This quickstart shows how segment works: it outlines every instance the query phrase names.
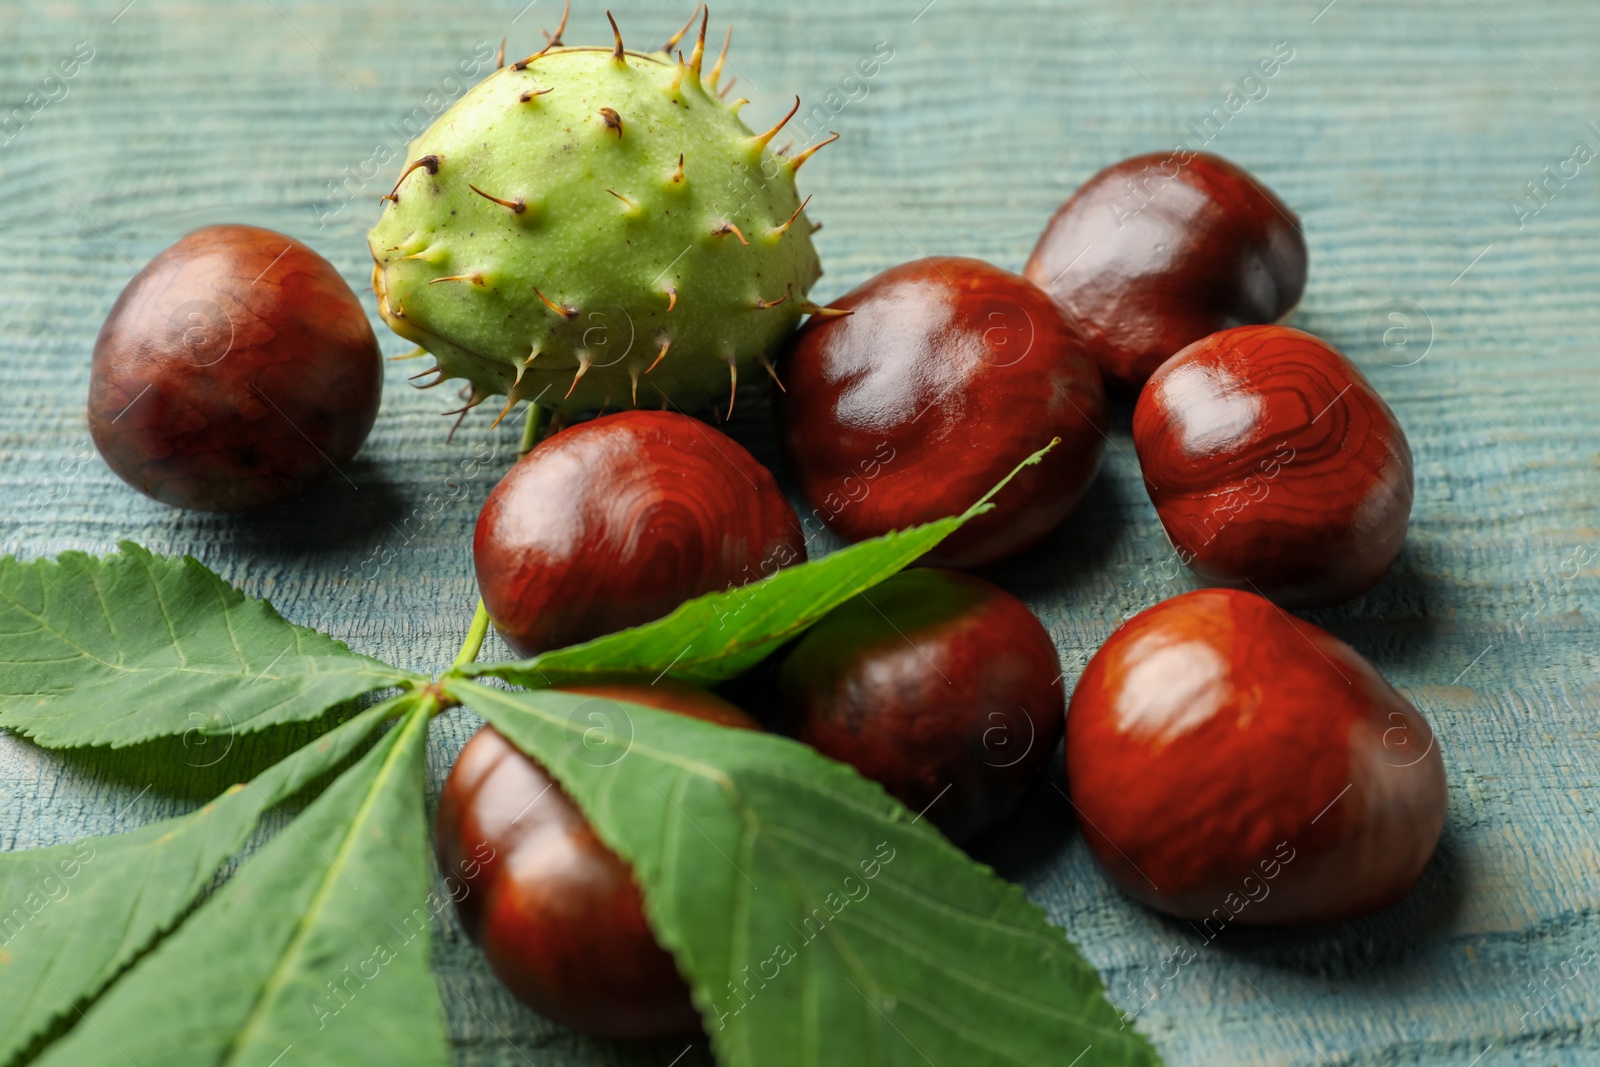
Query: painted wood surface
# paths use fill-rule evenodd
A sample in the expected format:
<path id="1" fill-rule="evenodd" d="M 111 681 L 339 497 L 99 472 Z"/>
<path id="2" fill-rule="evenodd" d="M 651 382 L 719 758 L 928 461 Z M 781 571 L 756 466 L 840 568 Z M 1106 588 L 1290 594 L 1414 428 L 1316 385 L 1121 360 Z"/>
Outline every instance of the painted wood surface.
<path id="1" fill-rule="evenodd" d="M 1434 722 L 1448 769 L 1452 808 L 1441 850 L 1413 896 L 1390 912 L 1335 928 L 1282 932 L 1230 928 L 1212 943 L 1121 898 L 1096 870 L 1052 781 L 1041 784 L 1023 817 L 982 852 L 1068 929 L 1172 1064 L 1592 1064 L 1600 1062 L 1600 964 L 1600 863 L 1600 647 L 1597 643 L 1600 362 L 1600 161 L 1600 25 L 1591 0 L 1333 0 L 1207 4 L 1086 0 L 1024 4 L 818 1 L 785 7 L 743 2 L 713 12 L 736 23 L 732 68 L 758 129 L 800 93 L 843 138 L 805 169 L 830 297 L 889 265 L 927 253 L 970 254 L 1019 269 L 1050 211 L 1097 168 L 1133 153 L 1202 142 L 1253 170 L 1301 214 L 1313 249 L 1308 292 L 1292 323 L 1328 338 L 1356 360 L 1401 417 L 1417 459 L 1417 503 L 1399 567 L 1370 595 L 1312 617 L 1363 650 Z M 474 418 L 447 444 L 440 392 L 416 394 L 392 364 L 379 425 L 359 458 L 300 504 L 250 519 L 173 512 L 126 489 L 91 452 L 83 412 L 89 354 L 101 319 L 128 278 L 161 248 L 197 225 L 231 220 L 279 228 L 310 242 L 360 287 L 370 270 L 363 237 L 398 168 L 407 116 L 460 94 L 456 64 L 536 48 L 559 15 L 555 0 L 455 4 L 284 0 L 228 5 L 168 0 L 0 1 L 0 104 L 47 100 L 0 134 L 0 386 L 0 546 L 25 557 L 112 549 L 118 538 L 197 557 L 286 614 L 405 667 L 439 668 L 454 654 L 475 596 L 468 539 L 480 503 L 515 447 L 514 432 Z M 988 573 L 1030 602 L 1052 628 L 1069 681 L 1120 619 L 1192 583 L 1166 563 L 1169 552 L 1139 479 L 1122 410 L 1103 472 L 1078 515 L 1042 549 Z M 106 758 L 46 752 L 0 736 L 0 848 L 19 848 L 137 825 L 196 805 L 204 790 L 179 784 L 203 763 L 218 782 L 241 774 L 252 749 L 179 744 Z M 704 1063 L 702 1048 L 610 1045 L 568 1035 L 516 1005 L 453 925 L 440 928 L 435 960 L 461 1063 L 559 1065 Z M 659 44 L 689 13 L 682 1 L 614 7 L 628 39 Z M 429 765 L 435 787 L 476 722 L 458 710 L 435 726 Z M 766 410 L 748 407 L 733 429 L 765 460 L 774 458 Z M 601 4 L 578 3 L 568 41 L 608 40 Z M 1293 52 L 1271 79 L 1243 79 L 1281 41 Z M 46 82 L 59 60 L 78 57 L 73 78 Z M 1162 965 L 1182 945 L 1193 962 Z"/>

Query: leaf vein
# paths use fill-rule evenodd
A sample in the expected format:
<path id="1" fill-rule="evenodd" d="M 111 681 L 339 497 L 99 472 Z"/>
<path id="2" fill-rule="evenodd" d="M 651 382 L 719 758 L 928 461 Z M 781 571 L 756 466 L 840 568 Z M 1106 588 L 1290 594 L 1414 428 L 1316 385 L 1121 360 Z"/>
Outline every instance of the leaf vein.
<path id="1" fill-rule="evenodd" d="M 373 810 L 395 768 L 406 756 L 405 747 L 412 739 L 401 735 L 388 752 L 357 812 L 350 822 L 305 914 L 296 925 L 294 934 L 257 995 L 250 1014 L 231 1039 L 221 1061 L 224 1066 L 235 1063 L 248 1044 L 248 1038 L 261 1020 L 286 979 L 291 960 L 298 955 L 309 938 L 322 911 L 327 908 L 338 881 L 343 878 L 342 866 L 359 842 L 363 832 L 372 817 Z M 398 729 L 410 730 L 419 722 L 425 735 L 427 716 L 414 710 Z"/>
<path id="2" fill-rule="evenodd" d="M 248 673 L 250 668 L 245 654 L 239 643 L 233 628 L 232 613 L 226 594 L 227 588 L 219 577 L 207 570 L 206 575 L 217 597 L 225 630 L 234 653 L 240 664 L 241 673 Z"/>
<path id="3" fill-rule="evenodd" d="M 961 919 L 972 925 L 1032 941 L 1051 948 L 1057 947 L 1056 939 L 1041 931 L 1035 931 L 953 908 L 945 902 L 907 883 L 890 878 L 884 884 L 906 897 L 942 914 Z M 774 824 L 771 832 L 820 855 L 848 865 L 849 859 L 836 851 L 828 849 L 820 840 L 796 828 L 783 824 Z"/>
<path id="4" fill-rule="evenodd" d="M 135 556 L 149 580 L 152 596 L 170 635 L 173 649 L 179 659 L 179 667 L 187 666 L 188 656 L 182 647 L 163 598 L 159 582 L 155 575 L 149 558 L 144 556 Z"/>
<path id="5" fill-rule="evenodd" d="M 79 650 L 83 657 L 100 663 L 110 669 L 118 669 L 117 665 L 101 659 L 62 631 L 51 625 L 49 621 L 42 615 L 34 612 L 3 590 L 0 590 L 0 594 L 21 612 L 39 623 L 40 631 L 53 634 L 69 646 Z M 31 634 L 8 634 L 4 636 L 31 636 Z"/>

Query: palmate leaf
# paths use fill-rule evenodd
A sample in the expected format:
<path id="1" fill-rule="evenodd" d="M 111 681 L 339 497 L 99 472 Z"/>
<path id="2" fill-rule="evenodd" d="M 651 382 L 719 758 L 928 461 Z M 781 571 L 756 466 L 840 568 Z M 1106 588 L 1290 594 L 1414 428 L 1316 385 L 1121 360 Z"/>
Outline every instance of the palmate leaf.
<path id="1" fill-rule="evenodd" d="M 688 682 L 709 685 L 742 674 L 840 604 L 907 567 L 971 519 L 991 509 L 990 500 L 1025 467 L 1039 462 L 1056 441 L 1029 457 L 963 514 L 880 536 L 842 549 L 824 558 L 790 567 L 758 582 L 687 601 L 663 619 L 515 663 L 469 665 L 458 670 L 461 675 L 491 675 L 528 687 L 568 684 L 597 676 L 627 674 L 654 676 L 664 673 Z"/>
<path id="2" fill-rule="evenodd" d="M 353 652 L 336 639 L 283 620 L 266 601 L 247 598 L 193 558 L 164 559 L 133 543 L 123 541 L 121 554 L 100 559 L 69 551 L 54 561 L 0 558 L 0 723 L 46 746 L 121 745 L 194 731 L 214 735 L 244 733 L 281 723 L 314 718 L 332 706 L 369 692 L 414 681 L 418 676 Z"/>
<path id="3" fill-rule="evenodd" d="M 596 754 L 591 697 L 548 690 L 509 692 L 447 677 L 445 687 L 550 770 L 584 810 L 602 838 L 632 864 L 643 889 L 652 926 L 688 978 L 723 1067 L 854 1064 L 1034 1067 L 1039 1064 L 1156 1065 L 1159 1058 L 1104 998 L 1098 974 L 1018 890 L 971 860 L 874 784 L 795 741 L 753 731 L 733 730 L 626 703 L 614 708 L 616 752 Z"/>
<path id="4" fill-rule="evenodd" d="M 0 855 L 0 901 L 8 910 L 0 915 L 0 1064 L 5 1064 L 64 1015 L 98 994 L 127 964 L 178 921 L 210 883 L 223 862 L 243 845 L 265 810 L 291 796 L 349 756 L 393 710 L 393 701 L 375 706 L 284 759 L 247 784 L 234 787 L 195 812 L 125 833 Z"/>
<path id="5" fill-rule="evenodd" d="M 448 1060 L 444 1020 L 430 963 L 431 925 L 446 903 L 431 894 L 422 776 L 429 707 L 421 703 L 268 845 L 248 860 L 226 886 L 107 992 L 68 1035 L 48 1049 L 37 1063 L 54 1067 L 159 1063 L 165 1067 L 293 1064 L 297 1067 L 348 1067 L 352 1064 L 439 1066 Z"/>

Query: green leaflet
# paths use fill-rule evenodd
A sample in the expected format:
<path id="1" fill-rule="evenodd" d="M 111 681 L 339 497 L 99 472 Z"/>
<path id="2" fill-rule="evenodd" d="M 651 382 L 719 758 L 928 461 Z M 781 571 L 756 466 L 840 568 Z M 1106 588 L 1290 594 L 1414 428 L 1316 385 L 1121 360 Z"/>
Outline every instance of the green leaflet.
<path id="1" fill-rule="evenodd" d="M 595 759 L 592 697 L 544 690 L 511 693 L 462 678 L 487 673 L 535 687 L 617 673 L 717 681 L 747 670 L 831 609 L 908 565 L 986 507 L 994 491 L 962 515 L 860 544 L 744 588 L 690 602 L 662 621 L 518 664 L 452 668 L 441 684 L 548 766 L 640 876 L 652 924 L 688 976 L 724 1067 L 784 1067 L 789 1064 L 999 1065 L 1071 1062 L 1154 1067 L 1157 1057 L 1104 999 L 1097 974 L 1019 890 L 972 861 L 856 772 L 786 738 L 721 728 L 626 703 L 613 706 L 628 743 Z M 192 815 L 127 835 L 0 858 L 0 900 L 22 899 L 26 918 L 0 950 L 0 1064 L 70 1014 L 83 1016 L 36 1061 L 49 1066 L 138 1063 L 187 1067 L 445 1063 L 449 1047 L 431 965 L 431 925 L 448 903 L 431 893 L 422 767 L 434 689 L 396 696 Z M 73 553 L 52 564 L 0 560 L 0 722 L 50 744 L 120 744 L 193 730 L 212 734 L 313 718 L 329 706 L 381 687 L 418 687 L 423 678 L 355 654 L 329 637 L 286 623 L 264 602 L 247 599 L 192 559 L 164 560 L 132 544 L 104 562 Z M 243 844 L 262 811 L 339 762 L 397 706 L 405 718 L 174 931 L 221 864 Z M 38 888 L 58 898 L 35 910 Z M 197 704 L 216 713 L 196 723 Z"/>
<path id="2" fill-rule="evenodd" d="M 727 729 L 632 704 L 613 705 L 615 751 L 596 754 L 589 715 L 595 698 L 553 691 L 509 692 L 448 678 L 445 687 L 551 770 L 587 814 L 602 837 L 636 868 L 654 929 L 688 975 L 720 1063 L 728 1067 L 784 1067 L 791 1064 L 960 1064 L 964 1067 L 1035 1067 L 1040 1064 L 1157 1065 L 1156 1054 L 1104 998 L 1098 974 L 1019 890 L 972 861 L 874 784 L 796 742 L 767 734 Z"/>
<path id="3" fill-rule="evenodd" d="M 371 691 L 404 684 L 418 676 L 358 654 L 322 633 L 284 621 L 266 601 L 249 599 L 192 558 L 162 559 L 132 542 L 122 542 L 120 554 L 101 559 L 70 551 L 55 561 L 0 559 L 0 725 L 17 730 L 46 746 L 121 745 L 192 731 L 214 735 L 249 732 L 274 724 L 314 718 L 332 706 Z"/>
<path id="4" fill-rule="evenodd" d="M 1040 461 L 1055 441 L 1024 461 L 963 514 L 888 534 L 841 549 L 821 559 L 790 567 L 755 583 L 688 601 L 662 619 L 521 662 L 463 666 L 456 673 L 471 676 L 491 675 L 531 688 L 577 682 L 598 675 L 636 674 L 652 677 L 663 674 L 706 686 L 744 673 L 843 602 L 908 566 L 969 520 L 990 509 L 989 501 L 1024 468 Z"/>
<path id="5" fill-rule="evenodd" d="M 360 761 L 331 785 L 294 823 L 248 860 L 226 886 L 107 992 L 68 1035 L 49 1048 L 37 1063 L 58 1067 L 147 1065 L 343 1067 L 371 1063 L 436 1067 L 448 1060 L 444 1021 L 431 968 L 431 922 L 446 903 L 432 896 L 423 797 L 423 766 L 429 705 L 421 702 Z"/>
<path id="6" fill-rule="evenodd" d="M 382 723 L 396 701 L 374 707 L 294 753 L 247 784 L 234 787 L 197 811 L 125 833 L 0 855 L 0 900 L 9 910 L 0 915 L 0 1064 L 7 1063 L 57 1019 L 98 994 L 130 961 L 173 926 L 206 888 L 223 862 L 244 844 L 264 810 L 293 795 L 348 756 Z"/>

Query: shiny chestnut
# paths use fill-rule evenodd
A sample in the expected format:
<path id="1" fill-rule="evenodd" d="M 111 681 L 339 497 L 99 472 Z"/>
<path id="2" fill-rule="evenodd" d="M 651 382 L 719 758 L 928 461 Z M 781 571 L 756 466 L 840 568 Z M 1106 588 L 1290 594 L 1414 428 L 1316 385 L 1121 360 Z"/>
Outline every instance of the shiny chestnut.
<path id="1" fill-rule="evenodd" d="M 904 571 L 841 605 L 811 628 L 785 661 L 779 675 L 780 699 L 791 730 L 821 753 L 852 765 L 960 843 L 976 837 L 1008 814 L 1054 752 L 1062 731 L 1064 696 L 1057 653 L 1048 632 L 1023 602 L 993 584 L 960 572 L 922 568 Z"/>
<path id="2" fill-rule="evenodd" d="M 671 412 L 627 411 L 571 427 L 543 441 L 513 467 L 488 496 L 475 530 L 474 558 L 481 595 L 493 623 L 514 649 L 525 655 L 576 643 L 665 616 L 685 600 L 762 578 L 806 557 L 803 530 L 772 476 L 740 444 L 699 420 Z"/>
<path id="3" fill-rule="evenodd" d="M 1180 595 L 1138 614 L 1115 632 L 1089 662 L 1073 693 L 1066 724 L 1066 767 L 1070 794 L 1086 841 L 1107 875 L 1127 894 L 1161 911 L 1200 922 L 1208 937 L 1229 924 L 1287 924 L 1329 921 L 1367 913 L 1395 902 L 1413 886 L 1435 849 L 1446 815 L 1446 781 L 1436 738 L 1423 716 L 1346 643 L 1249 592 L 1209 588 Z"/>
<path id="4" fill-rule="evenodd" d="M 579 809 L 544 769 L 487 725 L 464 746 L 441 792 L 437 825 L 437 857 L 466 933 L 483 949 L 494 972 L 518 999 L 542 1014 L 575 1029 L 610 1037 L 637 1038 L 699 1033 L 700 1020 L 671 955 L 658 945 L 644 915 L 641 896 L 630 867 L 600 840 Z M 615 725 L 621 701 L 651 706 L 735 728 L 759 728 L 742 710 L 709 693 L 665 679 L 654 685 L 622 683 L 569 687 L 565 690 L 596 697 L 595 721 Z"/>
<path id="5" fill-rule="evenodd" d="M 334 473 L 354 456 L 374 423 L 381 394 L 382 365 L 378 344 L 358 298 L 330 263 L 301 242 L 270 230 L 225 224 L 194 231 L 156 256 L 124 289 L 103 324 L 95 345 L 88 401 L 88 425 L 97 449 L 115 473 L 139 491 L 170 505 L 213 512 L 264 507 L 294 497 L 312 482 Z"/>
<path id="6" fill-rule="evenodd" d="M 1220 332 L 1187 347 L 1159 369 L 1140 395 L 1133 417 L 1134 441 L 1147 489 L 1180 560 L 1208 583 L 1249 589 L 1289 606 L 1329 605 L 1365 592 L 1383 576 L 1403 547 L 1413 495 L 1412 459 L 1406 437 L 1389 407 L 1350 361 L 1321 339 L 1285 326 L 1258 326 Z"/>
<path id="7" fill-rule="evenodd" d="M 1102 448 L 1105 408 L 1102 385 L 1078 335 L 1044 293 L 1019 276 L 974 259 L 935 256 L 886 270 L 833 303 L 847 315 L 810 320 L 781 366 L 785 390 L 776 397 L 786 454 L 815 516 L 846 539 L 857 540 L 963 512 L 1028 456 L 1059 436 L 1061 443 L 1038 465 L 1025 470 L 995 498 L 993 511 L 966 524 L 927 558 L 929 562 L 965 567 L 991 562 L 1039 542 L 1072 511 L 1096 473 Z"/>
<path id="8" fill-rule="evenodd" d="M 1270 191 L 1245 170 L 1217 156 L 1183 149 L 1133 157 L 1102 170 L 1077 190 L 1051 219 L 1026 265 L 1025 276 L 1050 292 L 1080 329 L 1109 384 L 1131 395 L 1171 354 L 1206 335 L 1232 326 L 1276 322 L 1288 314 L 1300 300 L 1306 279 L 1307 253 L 1298 218 Z"/>

